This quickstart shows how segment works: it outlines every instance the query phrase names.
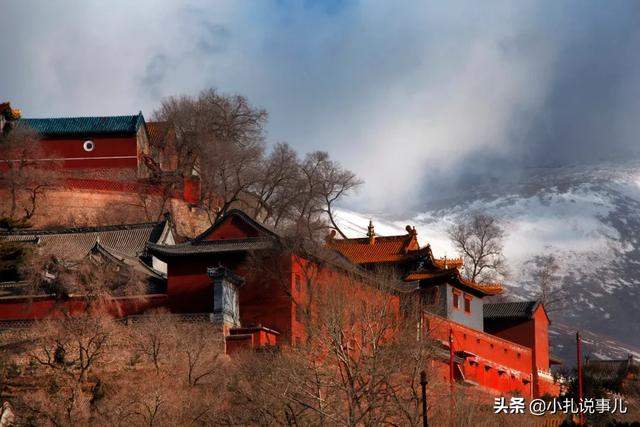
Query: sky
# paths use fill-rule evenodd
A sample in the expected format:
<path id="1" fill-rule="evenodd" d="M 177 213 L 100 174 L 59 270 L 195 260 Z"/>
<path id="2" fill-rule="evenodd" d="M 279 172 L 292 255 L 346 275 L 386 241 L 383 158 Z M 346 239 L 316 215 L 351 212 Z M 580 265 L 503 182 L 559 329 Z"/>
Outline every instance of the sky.
<path id="1" fill-rule="evenodd" d="M 640 105 L 640 3 L 636 1 L 394 1 L 390 2 L 337 0 L 182 1 L 136 0 L 89 1 L 5 0 L 0 5 L 0 98 L 23 110 L 24 117 L 44 117 L 143 113 L 149 118 L 163 97 L 179 94 L 193 95 L 208 87 L 247 96 L 253 104 L 269 110 L 268 142 L 288 142 L 302 152 L 323 149 L 365 180 L 365 185 L 351 201 L 369 211 L 413 207 L 456 187 L 485 179 L 508 180 L 527 168 L 580 163 L 637 156 Z"/>

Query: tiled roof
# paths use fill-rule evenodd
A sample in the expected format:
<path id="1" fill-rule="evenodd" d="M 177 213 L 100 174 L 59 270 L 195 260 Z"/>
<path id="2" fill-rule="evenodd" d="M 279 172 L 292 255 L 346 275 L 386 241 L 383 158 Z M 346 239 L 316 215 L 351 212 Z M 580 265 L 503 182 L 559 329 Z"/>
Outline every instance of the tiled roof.
<path id="1" fill-rule="evenodd" d="M 42 135 L 51 136 L 56 136 L 86 134 L 129 134 L 137 132 L 140 125 L 144 124 L 144 119 L 141 112 L 137 115 L 115 116 L 91 117 L 48 118 L 30 118 L 20 119 L 17 123 L 26 125 Z"/>
<path id="2" fill-rule="evenodd" d="M 539 301 L 519 301 L 517 302 L 508 302 L 502 303 L 484 304 L 483 309 L 483 315 L 485 319 L 531 319 L 535 310 L 541 302 Z"/>
<path id="3" fill-rule="evenodd" d="M 438 267 L 439 268 L 459 268 L 463 266 L 463 262 L 462 258 L 454 258 L 450 259 L 445 257 L 446 258 L 435 258 L 433 259 L 434 265 Z"/>
<path id="4" fill-rule="evenodd" d="M 276 232 L 266 225 L 259 222 L 239 209 L 231 209 L 215 222 L 207 229 L 193 239 L 193 243 L 204 242 L 209 235 L 230 217 L 237 217 L 256 230 L 261 234 L 275 238 L 279 237 Z"/>
<path id="5" fill-rule="evenodd" d="M 438 280 L 449 280 L 460 287 L 467 288 L 474 292 L 477 292 L 483 295 L 495 295 L 500 294 L 503 290 L 502 285 L 495 283 L 477 283 L 462 277 L 460 273 L 456 267 L 452 267 L 447 269 L 433 270 L 421 270 L 415 271 L 407 275 L 404 279 L 404 282 Z"/>
<path id="6" fill-rule="evenodd" d="M 166 221 L 145 223 L 96 227 L 86 227 L 70 228 L 54 230 L 35 230 L 29 229 L 0 232 L 0 240 L 17 241 L 36 243 L 44 249 L 53 253 L 60 258 L 73 261 L 79 260 L 87 256 L 97 243 L 117 257 L 135 258 L 140 256 L 144 251 L 148 242 L 157 242 L 163 232 Z"/>
<path id="7" fill-rule="evenodd" d="M 482 292 L 488 295 L 495 295 L 499 294 L 503 292 L 503 286 L 498 283 L 477 283 L 473 281 L 463 278 L 457 269 L 455 269 L 455 274 L 460 283 L 473 288 Z"/>
<path id="8" fill-rule="evenodd" d="M 377 236 L 373 239 L 368 238 L 340 239 L 327 238 L 327 246 L 336 250 L 353 262 L 359 264 L 395 262 L 404 260 L 411 251 L 419 250 L 419 246 L 414 234 L 406 234 L 408 235 L 390 236 Z"/>
<path id="9" fill-rule="evenodd" d="M 409 282 L 416 281 L 433 279 L 440 278 L 446 275 L 450 275 L 448 271 L 439 271 L 436 270 L 432 271 L 414 271 L 405 276 L 404 281 Z"/>
<path id="10" fill-rule="evenodd" d="M 193 241 L 175 245 L 159 245 L 151 243 L 148 246 L 149 251 L 160 258 L 181 256 L 202 255 L 208 255 L 227 252 L 234 252 L 274 248 L 275 240 L 271 238 L 257 237 L 259 238 L 230 239 L 224 240 L 213 240 L 209 241 L 205 240 L 197 242 Z"/>

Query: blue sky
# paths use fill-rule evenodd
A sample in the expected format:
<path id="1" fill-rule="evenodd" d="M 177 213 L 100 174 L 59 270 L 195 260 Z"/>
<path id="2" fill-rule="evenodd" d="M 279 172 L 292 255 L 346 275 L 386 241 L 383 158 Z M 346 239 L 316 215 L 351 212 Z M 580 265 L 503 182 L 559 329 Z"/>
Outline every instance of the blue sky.
<path id="1" fill-rule="evenodd" d="M 10 101 L 30 117 L 135 113 L 141 109 L 149 117 L 162 97 L 180 93 L 193 94 L 206 87 L 240 93 L 270 112 L 268 140 L 288 142 L 302 151 L 325 149 L 365 179 L 366 184 L 356 201 L 378 209 L 414 204 L 435 196 L 449 183 L 467 183 L 482 177 L 507 180 L 507 170 L 636 155 L 640 107 L 640 3 L 620 1 L 491 1 L 487 2 L 365 1 L 61 1 L 7 0 L 0 8 L 0 99 Z"/>

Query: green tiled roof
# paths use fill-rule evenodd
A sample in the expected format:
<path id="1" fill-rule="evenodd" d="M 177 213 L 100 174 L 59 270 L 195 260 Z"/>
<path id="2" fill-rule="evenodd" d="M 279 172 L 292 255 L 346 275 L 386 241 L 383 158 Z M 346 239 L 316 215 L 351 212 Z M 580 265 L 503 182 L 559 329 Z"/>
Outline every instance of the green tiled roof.
<path id="1" fill-rule="evenodd" d="M 19 120 L 18 122 L 31 128 L 42 135 L 53 136 L 89 134 L 125 134 L 137 132 L 140 125 L 144 124 L 144 119 L 141 112 L 137 115 L 92 117 L 47 118 L 28 118 Z"/>

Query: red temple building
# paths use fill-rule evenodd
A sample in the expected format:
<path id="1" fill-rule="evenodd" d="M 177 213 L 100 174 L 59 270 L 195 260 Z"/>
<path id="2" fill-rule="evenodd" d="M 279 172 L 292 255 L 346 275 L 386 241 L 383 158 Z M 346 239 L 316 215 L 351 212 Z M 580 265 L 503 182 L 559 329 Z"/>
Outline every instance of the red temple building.
<path id="1" fill-rule="evenodd" d="M 68 169 L 126 169 L 135 171 L 138 176 L 145 176 L 148 172 L 145 167 L 143 158 L 150 151 L 148 134 L 143 116 L 140 112 L 138 115 L 103 117 L 90 117 L 23 119 L 18 120 L 18 124 L 27 126 L 37 132 L 41 137 L 42 156 L 37 160 L 41 162 L 52 161 L 62 162 L 64 167 Z"/>
<path id="2" fill-rule="evenodd" d="M 478 283 L 465 279 L 460 272 L 462 259 L 435 258 L 429 245 L 419 246 L 416 228 L 407 226 L 405 235 L 377 236 L 371 222 L 366 237 L 338 240 L 334 231 L 326 238 L 324 249 L 311 256 L 303 251 L 284 248 L 282 236 L 238 210 L 232 210 L 195 238 L 176 244 L 174 222 L 168 217 L 159 222 L 62 229 L 0 231 L 0 241 L 26 245 L 51 253 L 70 263 L 86 259 L 132 269 L 146 277 L 148 287 L 144 294 L 113 297 L 105 308 L 109 314 L 120 317 L 137 315 L 161 306 L 176 314 L 202 315 L 223 329 L 227 353 L 265 346 L 301 345 L 307 334 L 298 303 L 309 295 L 308 275 L 311 270 L 320 286 L 349 286 L 355 299 L 385 298 L 400 314 L 408 302 L 419 304 L 422 319 L 418 332 L 435 340 L 440 351 L 431 363 L 443 380 L 471 386 L 490 393 L 517 393 L 526 397 L 558 394 L 559 388 L 551 375 L 548 336 L 549 319 L 543 305 L 535 301 L 511 302 L 491 302 L 492 298 L 502 292 L 502 285 Z M 40 148 L 37 158 L 28 160 L 44 165 L 54 162 L 63 166 L 70 187 L 135 193 L 140 182 L 175 172 L 177 167 L 174 130 L 165 123 L 145 121 L 142 113 L 126 116 L 22 119 L 20 111 L 0 103 L 0 132 L 10 132 L 15 125 L 24 125 L 38 133 Z M 35 320 L 82 312 L 87 309 L 87 301 L 80 295 L 27 294 L 29 287 L 18 281 L 0 283 L 0 327 L 11 327 Z M 180 195 L 191 207 L 199 203 L 198 178 L 184 177 L 183 190 Z M 387 273 L 402 290 L 384 292 L 370 284 L 373 271 Z M 271 275 L 255 275 L 254 262 L 264 256 L 274 256 L 276 267 Z"/>
<path id="3" fill-rule="evenodd" d="M 55 181 L 47 187 L 47 192 L 56 194 L 55 207 L 62 212 L 57 215 L 62 217 L 79 215 L 91 218 L 105 205 L 112 203 L 127 203 L 126 198 L 135 199 L 144 194 L 148 197 L 159 199 L 166 197 L 167 188 L 171 187 L 169 199 L 184 202 L 189 206 L 198 205 L 200 198 L 200 180 L 194 173 L 184 174 L 178 171 L 175 131 L 167 122 L 147 122 L 141 112 L 134 115 L 45 118 L 22 118 L 20 110 L 12 108 L 9 103 L 1 103 L 0 108 L 0 133 L 7 134 L 19 128 L 31 129 L 37 136 L 37 143 L 26 152 L 13 152 L 0 146 L 0 171 L 6 171 L 10 162 L 19 162 L 29 168 L 42 168 L 56 170 Z M 78 203 L 66 203 L 67 199 L 77 200 L 76 194 L 63 195 L 64 192 L 84 191 L 86 204 L 83 212 L 65 213 L 65 205 L 78 205 Z"/>
<path id="4" fill-rule="evenodd" d="M 407 234 L 395 236 L 376 236 L 373 224 L 369 223 L 367 237 L 354 239 L 336 239 L 333 232 L 327 237 L 327 245 L 338 251 L 353 262 L 367 269 L 385 269 L 393 271 L 406 282 L 415 283 L 424 307 L 427 329 L 457 356 L 461 357 L 453 371 L 455 380 L 488 389 L 505 392 L 516 391 L 524 396 L 540 396 L 544 394 L 557 394 L 559 390 L 550 372 L 548 331 L 549 319 L 542 304 L 534 301 L 507 303 L 489 303 L 485 299 L 503 292 L 500 284 L 481 284 L 464 279 L 459 270 L 462 265 L 462 259 L 435 258 L 429 245 L 422 248 L 418 245 L 416 229 L 407 225 Z M 451 377 L 450 367 L 441 365 L 443 376 Z"/>
<path id="5" fill-rule="evenodd" d="M 170 220 L 167 216 L 163 221 L 133 224 L 92 227 L 80 227 L 45 230 L 26 229 L 22 230 L 0 231 L 0 242 L 24 245 L 30 249 L 37 249 L 42 255 L 54 255 L 59 259 L 70 265 L 83 260 L 88 260 L 98 263 L 109 262 L 120 268 L 132 269 L 147 280 L 147 294 L 140 296 L 131 296 L 123 295 L 112 299 L 106 310 L 117 317 L 141 313 L 151 308 L 166 305 L 166 264 L 146 253 L 146 246 L 151 243 L 174 244 L 174 239 Z M 24 325 L 33 320 L 60 316 L 65 312 L 82 312 L 86 307 L 86 300 L 83 295 L 63 295 L 43 293 L 32 294 L 27 283 L 10 278 L 0 282 L 0 327 L 12 327 Z"/>
<path id="6" fill-rule="evenodd" d="M 115 179 L 114 172 L 130 178 L 146 178 L 154 174 L 176 171 L 177 163 L 174 141 L 175 134 L 166 122 L 146 122 L 141 112 L 134 115 L 45 118 L 22 118 L 20 110 L 12 109 L 9 103 L 0 104 L 0 131 L 7 133 L 18 127 L 29 128 L 37 134 L 39 149 L 27 161 L 48 167 L 52 164 L 60 165 L 63 170 L 81 172 L 88 176 L 100 172 L 107 172 L 107 178 Z M 3 160 L 14 161 L 9 153 Z"/>
<path id="7" fill-rule="evenodd" d="M 429 246 L 420 248 L 415 229 L 408 227 L 406 236 L 376 236 L 372 224 L 367 237 L 358 239 L 336 239 L 333 234 L 326 241 L 326 258 L 304 255 L 300 251 L 283 249 L 281 236 L 238 210 L 232 210 L 196 238 L 175 245 L 168 222 L 101 229 L 69 230 L 51 234 L 45 231 L 0 232 L 0 240 L 23 240 L 29 244 L 46 245 L 46 240 L 65 233 L 67 243 L 73 240 L 85 242 L 75 256 L 90 256 L 126 264 L 145 271 L 156 285 L 146 294 L 124 300 L 114 300 L 111 312 L 121 316 L 141 313 L 150 308 L 161 306 L 180 314 L 207 313 L 212 322 L 220 325 L 226 337 L 226 352 L 231 354 L 242 349 L 270 346 L 300 345 L 306 338 L 306 329 L 295 302 L 304 299 L 308 285 L 306 278 L 311 267 L 320 286 L 351 286 L 354 298 L 386 298 L 400 313 L 404 297 L 420 301 L 423 313 L 419 331 L 437 342 L 442 354 L 431 362 L 444 380 L 466 385 L 490 393 L 517 393 L 526 397 L 558 393 L 558 387 L 549 372 L 548 318 L 542 304 L 534 302 L 491 303 L 486 300 L 502 291 L 501 285 L 473 283 L 460 275 L 461 260 L 434 259 Z M 0 320 L 18 322 L 55 315 L 56 310 L 72 308 L 82 310 L 79 301 L 57 301 L 51 296 L 41 296 L 47 303 L 34 310 L 24 297 L 9 295 L 0 297 Z M 380 289 L 369 285 L 370 269 L 387 269 L 399 278 L 404 291 L 380 294 Z M 274 275 L 256 275 L 253 268 L 256 257 L 276 255 Z M 131 244 L 129 235 L 138 235 Z M 110 239 L 102 233 L 115 233 Z"/>

